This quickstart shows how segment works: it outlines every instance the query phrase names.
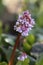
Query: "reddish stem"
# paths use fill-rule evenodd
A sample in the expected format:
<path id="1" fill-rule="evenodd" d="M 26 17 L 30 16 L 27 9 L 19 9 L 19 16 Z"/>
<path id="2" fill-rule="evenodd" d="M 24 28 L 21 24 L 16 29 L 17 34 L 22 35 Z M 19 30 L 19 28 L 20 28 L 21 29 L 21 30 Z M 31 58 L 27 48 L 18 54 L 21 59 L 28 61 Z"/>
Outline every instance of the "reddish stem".
<path id="1" fill-rule="evenodd" d="M 9 65 L 13 65 L 13 60 L 14 62 L 16 50 L 19 44 L 21 34 L 19 32 L 17 39 L 16 38 L 16 43 L 15 44 L 11 55 L 10 60 L 8 64 Z"/>

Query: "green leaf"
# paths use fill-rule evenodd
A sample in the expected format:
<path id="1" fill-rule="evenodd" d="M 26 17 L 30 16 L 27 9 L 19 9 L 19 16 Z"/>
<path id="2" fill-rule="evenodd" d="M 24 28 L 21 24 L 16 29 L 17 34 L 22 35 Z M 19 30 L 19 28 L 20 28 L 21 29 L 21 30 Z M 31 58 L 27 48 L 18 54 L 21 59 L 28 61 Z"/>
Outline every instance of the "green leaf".
<path id="1" fill-rule="evenodd" d="M 37 25 L 42 28 L 43 28 L 43 13 L 39 14 L 41 15 L 38 15 L 37 21 Z"/>
<path id="2" fill-rule="evenodd" d="M 16 65 L 22 65 L 22 61 L 18 61 Z"/>
<path id="3" fill-rule="evenodd" d="M 6 62 L 2 62 L 1 64 L 0 62 L 0 65 L 7 65 L 7 63 Z"/>
<path id="4" fill-rule="evenodd" d="M 18 61 L 16 65 L 29 65 L 30 60 L 28 58 L 23 61 Z"/>
<path id="5" fill-rule="evenodd" d="M 43 1 L 41 1 L 40 6 L 39 14 L 42 13 L 43 13 Z"/>
<path id="6" fill-rule="evenodd" d="M 9 34 L 4 34 L 1 36 L 5 37 L 5 42 L 12 46 L 14 46 L 15 40 L 16 40 L 16 36 L 8 35 Z"/>
<path id="7" fill-rule="evenodd" d="M 26 59 L 22 62 L 22 65 L 29 65 L 30 60 L 28 58 Z"/>
<path id="8" fill-rule="evenodd" d="M 35 36 L 32 34 L 30 34 L 30 35 L 26 37 L 27 42 L 31 45 L 34 44 L 35 40 Z"/>
<path id="9" fill-rule="evenodd" d="M 23 43 L 23 49 L 28 53 L 31 48 L 31 47 L 32 46 L 27 43 Z"/>
<path id="10" fill-rule="evenodd" d="M 43 65 L 43 54 L 41 54 L 37 60 L 36 63 L 36 65 Z"/>

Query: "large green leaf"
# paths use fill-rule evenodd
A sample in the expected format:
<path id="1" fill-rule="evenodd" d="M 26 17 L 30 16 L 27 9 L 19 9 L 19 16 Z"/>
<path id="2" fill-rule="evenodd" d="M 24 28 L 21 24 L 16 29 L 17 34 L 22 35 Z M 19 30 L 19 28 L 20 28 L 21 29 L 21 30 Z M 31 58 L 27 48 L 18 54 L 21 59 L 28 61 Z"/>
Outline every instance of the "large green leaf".
<path id="1" fill-rule="evenodd" d="M 36 63 L 36 65 L 43 65 L 43 54 L 41 54 L 37 60 Z"/>
<path id="2" fill-rule="evenodd" d="M 12 35 L 6 34 L 2 34 L 2 37 L 6 37 L 4 39 L 6 43 L 5 46 L 6 44 L 9 45 L 13 46 L 15 42 L 16 38 L 17 37 Z"/>

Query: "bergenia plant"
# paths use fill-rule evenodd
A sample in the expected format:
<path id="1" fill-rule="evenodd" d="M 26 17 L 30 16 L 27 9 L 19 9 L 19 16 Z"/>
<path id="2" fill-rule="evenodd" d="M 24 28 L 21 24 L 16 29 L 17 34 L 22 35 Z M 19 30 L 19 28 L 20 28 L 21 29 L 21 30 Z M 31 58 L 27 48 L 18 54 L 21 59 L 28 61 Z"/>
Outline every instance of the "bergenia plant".
<path id="1" fill-rule="evenodd" d="M 16 64 L 17 65 L 29 65 L 30 61 L 28 58 L 28 55 L 24 52 L 23 51 L 19 57 L 17 57 L 18 61 Z"/>
<path id="2" fill-rule="evenodd" d="M 17 59 L 21 61 L 23 61 L 27 58 L 28 58 L 26 53 L 23 52 Z"/>
<path id="3" fill-rule="evenodd" d="M 14 30 L 19 31 L 17 32 L 21 33 L 22 36 L 28 36 L 30 30 L 31 30 L 35 23 L 33 18 L 32 18 L 30 13 L 28 12 L 30 11 L 24 11 L 23 13 L 19 15 L 18 19 L 15 26 L 14 25 Z"/>
<path id="4" fill-rule="evenodd" d="M 14 26 L 14 31 L 15 29 L 18 33 L 19 31 L 18 36 L 16 42 L 14 46 L 14 48 L 9 62 L 8 65 L 13 65 L 14 57 L 15 59 L 15 52 L 18 45 L 19 45 L 20 37 L 23 36 L 25 37 L 28 36 L 28 35 L 30 31 L 30 29 L 31 31 L 34 26 L 35 22 L 33 18 L 32 19 L 31 15 L 28 10 L 26 11 L 22 12 L 24 13 L 19 14 L 18 19 L 15 25 Z"/>

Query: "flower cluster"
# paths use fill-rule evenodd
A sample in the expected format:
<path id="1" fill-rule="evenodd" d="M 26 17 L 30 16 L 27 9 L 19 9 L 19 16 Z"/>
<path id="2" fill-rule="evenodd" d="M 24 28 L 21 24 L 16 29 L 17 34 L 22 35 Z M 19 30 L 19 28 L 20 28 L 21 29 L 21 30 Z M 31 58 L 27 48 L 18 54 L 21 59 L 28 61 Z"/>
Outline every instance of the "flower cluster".
<path id="1" fill-rule="evenodd" d="M 35 23 L 34 19 L 31 17 L 31 15 L 28 10 L 26 11 L 25 11 L 21 14 L 19 16 L 15 26 L 14 25 L 14 30 L 19 31 L 17 32 L 21 33 L 22 36 L 28 36 L 29 31 L 31 30 Z"/>
<path id="2" fill-rule="evenodd" d="M 26 53 L 22 53 L 17 59 L 21 61 L 23 61 L 27 58 L 27 54 Z"/>

